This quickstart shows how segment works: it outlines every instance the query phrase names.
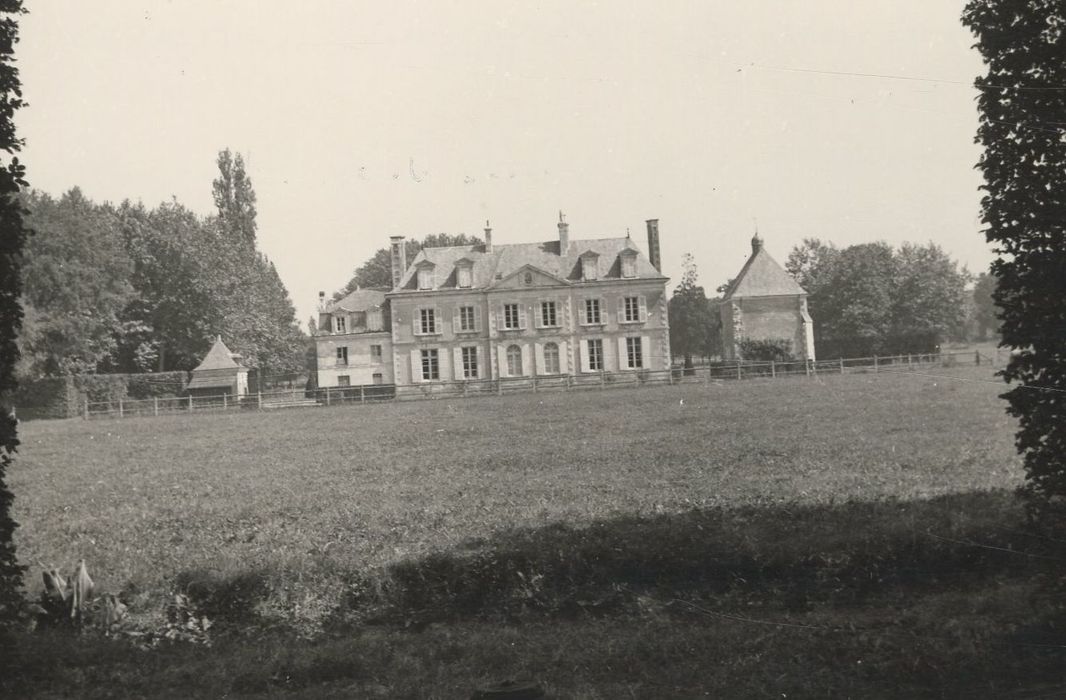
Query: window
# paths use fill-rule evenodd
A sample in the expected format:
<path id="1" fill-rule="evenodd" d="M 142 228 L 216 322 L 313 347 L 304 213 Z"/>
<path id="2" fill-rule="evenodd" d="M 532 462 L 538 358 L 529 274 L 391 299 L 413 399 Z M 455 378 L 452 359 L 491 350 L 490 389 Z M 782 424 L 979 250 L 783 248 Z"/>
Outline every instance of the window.
<path id="1" fill-rule="evenodd" d="M 591 339 L 586 341 L 588 353 L 588 369 L 591 371 L 603 371 L 604 367 L 603 354 L 603 343 L 602 339 Z"/>
<path id="2" fill-rule="evenodd" d="M 382 362 L 382 345 L 370 345 L 370 352 L 371 360 L 375 362 Z"/>
<path id="3" fill-rule="evenodd" d="M 419 269 L 417 273 L 418 287 L 420 289 L 433 289 L 433 269 L 429 267 L 424 267 Z"/>
<path id="4" fill-rule="evenodd" d="M 507 368 L 509 376 L 522 376 L 523 372 L 522 365 L 522 355 L 521 348 L 517 345 L 512 345 L 507 348 L 506 354 Z"/>
<path id="5" fill-rule="evenodd" d="M 555 301 L 545 301 L 541 303 L 541 325 L 544 327 L 555 327 L 558 325 L 557 320 L 557 307 Z"/>
<path id="6" fill-rule="evenodd" d="M 598 324 L 602 323 L 602 318 L 601 313 L 600 302 L 599 298 L 585 299 L 585 324 Z"/>
<path id="7" fill-rule="evenodd" d="M 338 386 L 343 387 L 349 387 L 351 384 L 349 375 L 339 375 L 337 379 L 338 379 Z"/>
<path id="8" fill-rule="evenodd" d="M 546 374 L 560 374 L 560 363 L 559 348 L 557 344 L 553 342 L 546 343 L 543 348 L 544 364 L 544 370 Z"/>
<path id="9" fill-rule="evenodd" d="M 522 316 L 519 304 L 505 304 L 503 307 L 503 329 L 520 329 L 522 326 Z"/>
<path id="10" fill-rule="evenodd" d="M 419 332 L 422 334 L 432 334 L 436 333 L 436 317 L 434 308 L 421 308 L 419 311 Z"/>
<path id="11" fill-rule="evenodd" d="M 621 263 L 622 269 L 622 276 L 626 278 L 631 278 L 636 277 L 636 258 L 632 255 L 627 255 L 622 257 Z"/>
<path id="12" fill-rule="evenodd" d="M 471 332 L 477 330 L 477 325 L 475 311 L 475 307 L 471 306 L 464 306 L 459 308 L 459 332 Z"/>
<path id="13" fill-rule="evenodd" d="M 461 347 L 461 355 L 463 375 L 464 379 L 474 379 L 478 377 L 478 370 L 477 347 Z"/>
<path id="14" fill-rule="evenodd" d="M 345 347 L 336 347 L 336 363 L 339 365 L 348 365 L 348 349 L 345 345 Z"/>
<path id="15" fill-rule="evenodd" d="M 339 333 L 345 333 L 346 331 L 347 321 L 346 317 L 342 316 L 333 316 L 334 328 L 334 332 Z"/>
<path id="16" fill-rule="evenodd" d="M 638 369 L 643 368 L 642 342 L 640 337 L 626 337 L 626 351 L 627 367 L 631 369 Z"/>
<path id="17" fill-rule="evenodd" d="M 623 302 L 623 317 L 625 322 L 639 322 L 641 319 L 639 297 L 631 296 L 633 297 L 624 297 Z"/>
<path id="18" fill-rule="evenodd" d="M 372 378 L 373 384 L 378 385 L 383 384 L 383 377 L 382 373 L 373 373 Z"/>
<path id="19" fill-rule="evenodd" d="M 596 280 L 598 277 L 598 258 L 593 255 L 589 255 L 581 258 L 582 274 L 583 280 Z"/>
<path id="20" fill-rule="evenodd" d="M 422 376 L 423 381 L 435 380 L 439 380 L 440 376 L 439 371 L 439 358 L 437 349 L 423 349 L 421 352 Z"/>
<path id="21" fill-rule="evenodd" d="M 463 288 L 470 288 L 472 285 L 472 270 L 470 266 L 466 265 L 458 268 L 457 274 L 458 280 L 458 287 Z"/>

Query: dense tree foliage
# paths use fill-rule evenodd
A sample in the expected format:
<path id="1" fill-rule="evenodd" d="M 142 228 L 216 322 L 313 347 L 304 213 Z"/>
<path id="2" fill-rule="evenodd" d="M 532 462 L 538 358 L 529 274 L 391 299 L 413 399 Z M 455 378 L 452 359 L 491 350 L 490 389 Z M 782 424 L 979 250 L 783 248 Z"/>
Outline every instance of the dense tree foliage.
<path id="1" fill-rule="evenodd" d="M 982 273 L 977 276 L 972 292 L 973 324 L 973 337 L 978 340 L 985 340 L 990 337 L 998 335 L 999 322 L 997 316 L 994 295 L 996 287 L 996 277 L 988 273 Z"/>
<path id="2" fill-rule="evenodd" d="M 856 245 L 841 249 L 817 239 L 806 239 L 789 254 L 786 268 L 809 294 L 809 310 L 815 325 L 816 348 L 820 357 L 856 356 L 933 351 L 944 340 L 955 335 L 962 326 L 966 315 L 966 287 L 969 277 L 937 244 L 905 244 L 897 250 L 883 242 Z"/>
<path id="3" fill-rule="evenodd" d="M 15 155 L 20 149 L 21 143 L 16 134 L 13 115 L 23 104 L 19 73 L 14 64 L 14 47 L 18 40 L 18 15 L 23 12 L 21 0 L 0 0 L 0 150 L 11 157 L 0 163 L 0 408 L 0 484 L 0 621 L 13 617 L 20 604 L 23 568 L 17 561 L 13 537 L 16 524 L 11 517 L 12 495 L 6 484 L 5 475 L 18 445 L 16 422 L 10 411 L 10 397 L 16 388 L 15 367 L 18 351 L 16 340 L 22 321 L 21 290 L 23 276 L 21 268 L 23 247 L 29 232 L 25 226 L 23 205 L 19 194 L 26 187 L 24 167 Z"/>
<path id="4" fill-rule="evenodd" d="M 686 369 L 692 367 L 694 356 L 710 357 L 719 353 L 719 323 L 716 301 L 708 300 L 703 287 L 698 284 L 698 270 L 692 255 L 687 253 L 683 259 L 683 275 L 668 304 L 668 313 L 671 351 L 675 354 L 683 356 Z"/>
<path id="5" fill-rule="evenodd" d="M 1021 421 L 1016 444 L 1024 455 L 1029 487 L 1038 504 L 1066 499 L 1066 320 L 1066 122 L 1066 50 L 1066 6 L 1059 0 L 970 0 L 962 20 L 977 37 L 977 46 L 987 67 L 987 75 L 978 78 L 980 122 L 976 139 L 984 150 L 978 164 L 985 178 L 982 218 L 987 238 L 999 255 L 991 267 L 997 281 L 993 297 L 999 309 L 1001 344 L 1014 350 L 1002 377 L 1014 385 L 1006 394 L 1010 413 Z"/>
<path id="6" fill-rule="evenodd" d="M 334 294 L 333 299 L 338 299 L 359 288 L 382 289 L 392 289 L 391 268 L 391 254 L 389 248 L 381 248 L 376 251 L 371 258 L 357 268 L 348 283 Z M 476 245 L 484 243 L 479 237 L 462 234 L 454 234 L 441 233 L 437 234 L 429 234 L 420 241 L 412 239 L 406 241 L 406 257 L 409 266 L 422 248 Z"/>
<path id="7" fill-rule="evenodd" d="M 29 376 L 56 375 L 100 371 L 135 372 L 194 368 L 219 333 L 231 348 L 243 356 L 243 363 L 266 374 L 299 371 L 304 365 L 304 336 L 297 323 L 293 304 L 273 264 L 256 249 L 255 194 L 240 158 L 224 150 L 219 157 L 220 173 L 213 186 L 218 215 L 203 218 L 175 201 L 151 209 L 127 201 L 117 207 L 93 203 L 75 189 L 56 200 L 37 192 L 25 198 L 36 233 L 26 252 L 28 279 L 24 295 L 28 320 L 20 342 L 26 354 L 19 370 Z"/>

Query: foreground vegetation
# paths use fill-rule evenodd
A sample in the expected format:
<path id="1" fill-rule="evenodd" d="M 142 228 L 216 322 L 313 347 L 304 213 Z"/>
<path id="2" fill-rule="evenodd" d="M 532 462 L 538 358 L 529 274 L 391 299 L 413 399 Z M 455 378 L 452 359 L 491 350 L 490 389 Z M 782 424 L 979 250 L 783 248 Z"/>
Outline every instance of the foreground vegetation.
<path id="1" fill-rule="evenodd" d="M 558 697 L 827 696 L 997 696 L 1063 682 L 1058 577 L 1066 546 L 1029 534 L 1013 494 L 1021 475 L 995 382 L 981 368 L 920 374 L 855 376 L 500 397 L 260 414 L 24 424 L 24 453 L 13 473 L 20 554 L 26 563 L 66 564 L 84 556 L 103 590 L 121 591 L 138 626 L 161 625 L 165 603 L 175 591 L 188 593 L 199 614 L 214 620 L 211 649 L 184 643 L 141 652 L 122 640 L 97 645 L 55 629 L 20 635 L 7 659 L 16 667 L 0 690 L 41 695 L 194 695 L 291 693 L 296 696 L 462 697 L 486 679 L 536 677 Z"/>

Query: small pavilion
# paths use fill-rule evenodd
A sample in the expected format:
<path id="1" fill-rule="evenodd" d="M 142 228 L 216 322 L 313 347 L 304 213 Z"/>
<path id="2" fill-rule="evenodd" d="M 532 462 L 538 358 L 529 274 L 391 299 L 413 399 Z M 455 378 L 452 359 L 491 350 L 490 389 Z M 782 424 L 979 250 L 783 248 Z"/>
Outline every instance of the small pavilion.
<path id="1" fill-rule="evenodd" d="M 243 397 L 248 391 L 248 370 L 238 362 L 240 355 L 231 352 L 219 335 L 210 349 L 201 362 L 192 372 L 192 377 L 186 389 L 191 396 L 216 396 L 226 395 L 237 398 Z"/>

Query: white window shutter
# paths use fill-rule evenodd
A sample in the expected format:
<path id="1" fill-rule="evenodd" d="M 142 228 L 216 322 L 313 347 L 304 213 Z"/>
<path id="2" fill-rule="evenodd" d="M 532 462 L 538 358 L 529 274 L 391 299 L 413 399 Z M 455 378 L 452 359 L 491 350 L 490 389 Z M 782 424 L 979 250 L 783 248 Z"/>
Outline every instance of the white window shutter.
<path id="1" fill-rule="evenodd" d="M 606 299 L 601 298 L 599 302 L 601 313 L 601 324 L 607 325 L 610 321 L 608 308 L 606 304 Z"/>
<path id="2" fill-rule="evenodd" d="M 441 315 L 439 307 L 433 307 L 433 333 L 441 333 L 443 324 L 441 319 Z"/>
<path id="3" fill-rule="evenodd" d="M 625 314 L 625 303 L 626 297 L 622 296 L 618 298 L 617 311 L 617 318 L 619 323 L 626 319 Z"/>
<path id="4" fill-rule="evenodd" d="M 518 305 L 519 317 L 518 321 L 520 329 L 527 329 L 527 313 L 526 306 L 523 302 Z"/>
<path id="5" fill-rule="evenodd" d="M 580 325 L 588 325 L 587 308 L 587 304 L 585 300 L 581 300 L 578 305 L 579 315 L 579 321 Z"/>
<path id="6" fill-rule="evenodd" d="M 476 349 L 477 366 L 475 376 L 479 378 L 485 376 L 484 357 L 483 348 L 479 345 Z"/>
<path id="7" fill-rule="evenodd" d="M 462 349 L 456 346 L 453 350 L 453 379 L 458 381 L 464 379 L 464 370 L 462 358 Z"/>
<path id="8" fill-rule="evenodd" d="M 499 367 L 499 377 L 505 377 L 510 376 L 508 370 L 506 354 L 506 346 L 502 344 L 497 346 L 497 359 Z"/>
<path id="9" fill-rule="evenodd" d="M 450 360 L 449 353 L 443 348 L 438 351 L 438 379 L 444 381 L 449 377 L 449 370 Z"/>
<path id="10" fill-rule="evenodd" d="M 412 383 L 423 381 L 422 375 L 421 354 L 420 350 L 414 348 L 411 352 L 411 377 Z"/>
<path id="11" fill-rule="evenodd" d="M 588 340 L 583 340 L 579 342 L 580 366 L 582 372 L 586 372 L 590 371 L 589 364 L 589 357 Z"/>
<path id="12" fill-rule="evenodd" d="M 420 326 L 421 308 L 415 308 L 413 312 L 412 321 L 412 329 L 414 335 L 420 335 Z"/>
<path id="13" fill-rule="evenodd" d="M 474 330 L 480 333 L 481 329 L 481 309 L 479 305 L 475 305 L 473 308 L 474 312 Z"/>
<path id="14" fill-rule="evenodd" d="M 650 340 L 649 336 L 641 336 L 641 368 L 651 368 L 653 365 L 650 354 L 651 348 Z"/>
<path id="15" fill-rule="evenodd" d="M 647 310 L 647 306 L 646 297 L 642 294 L 639 298 L 639 320 L 646 323 L 648 314 Z"/>
<path id="16" fill-rule="evenodd" d="M 618 349 L 618 370 L 629 369 L 628 360 L 628 354 L 626 350 L 626 337 L 619 337 L 617 345 Z"/>
<path id="17" fill-rule="evenodd" d="M 500 304 L 497 311 L 497 329 L 504 329 L 507 327 L 505 323 L 505 318 L 504 305 Z"/>
<path id="18" fill-rule="evenodd" d="M 565 374 L 570 374 L 571 372 L 570 368 L 571 366 L 567 343 L 564 341 L 560 341 L 557 343 L 559 352 L 559 372 Z"/>
<path id="19" fill-rule="evenodd" d="M 533 312 L 534 314 L 534 327 L 538 329 L 544 327 L 543 322 L 544 308 L 545 300 L 536 300 Z"/>
<path id="20" fill-rule="evenodd" d="M 459 333 L 461 330 L 460 306 L 455 306 L 453 313 L 452 324 L 452 328 L 453 334 Z"/>
<path id="21" fill-rule="evenodd" d="M 532 359 L 529 344 L 524 343 L 520 346 L 522 363 L 522 376 L 528 376 L 534 374 L 532 366 Z"/>
<path id="22" fill-rule="evenodd" d="M 538 342 L 534 344 L 534 374 L 546 374 L 544 354 L 544 347 L 542 343 Z"/>

